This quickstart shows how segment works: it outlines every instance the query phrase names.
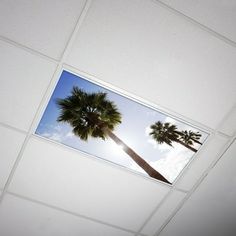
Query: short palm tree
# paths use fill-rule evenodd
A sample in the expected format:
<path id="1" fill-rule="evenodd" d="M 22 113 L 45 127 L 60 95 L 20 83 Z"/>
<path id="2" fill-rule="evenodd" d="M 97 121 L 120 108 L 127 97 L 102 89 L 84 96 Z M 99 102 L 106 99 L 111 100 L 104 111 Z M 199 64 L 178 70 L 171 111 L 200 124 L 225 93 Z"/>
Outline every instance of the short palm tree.
<path id="1" fill-rule="evenodd" d="M 63 99 L 57 99 L 57 104 L 60 110 L 60 114 L 57 120 L 59 122 L 65 122 L 69 124 L 73 129 L 73 133 L 81 139 L 86 141 L 89 137 L 100 138 L 104 140 L 109 136 L 116 144 L 121 145 L 124 151 L 150 176 L 157 179 L 165 182 L 170 183 L 168 180 L 153 168 L 143 159 L 129 147 L 120 139 L 113 133 L 115 126 L 121 123 L 121 115 L 118 110 L 115 104 L 107 99 L 107 94 L 102 92 L 92 93 L 88 93 L 82 90 L 77 87 L 73 87 L 71 94 L 67 97 Z"/>
<path id="2" fill-rule="evenodd" d="M 171 124 L 167 122 L 165 123 L 161 123 L 163 122 L 159 121 L 154 124 L 150 126 L 151 130 L 150 134 L 153 138 L 155 140 L 160 144 L 165 143 L 171 146 L 172 146 L 172 142 L 176 142 L 184 146 L 194 152 L 197 152 L 197 150 L 184 142 L 178 137 L 180 137 L 182 133 L 179 131 L 178 131 L 176 126 Z"/>
<path id="3" fill-rule="evenodd" d="M 180 139 L 185 143 L 189 145 L 194 145 L 192 144 L 197 143 L 201 145 L 203 144 L 198 140 L 200 140 L 201 134 L 198 132 L 196 132 L 196 133 L 190 130 L 189 131 L 185 130 L 186 131 L 182 131 L 180 135 Z"/>

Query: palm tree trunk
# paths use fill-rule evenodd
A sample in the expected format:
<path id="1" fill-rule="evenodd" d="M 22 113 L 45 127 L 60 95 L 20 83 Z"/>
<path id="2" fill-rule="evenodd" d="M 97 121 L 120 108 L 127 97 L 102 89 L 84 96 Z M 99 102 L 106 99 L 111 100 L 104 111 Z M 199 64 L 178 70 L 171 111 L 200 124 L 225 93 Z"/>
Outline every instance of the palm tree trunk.
<path id="1" fill-rule="evenodd" d="M 186 144 L 180 140 L 177 139 L 175 140 L 174 141 L 184 146 L 194 152 L 196 152 L 198 151 L 194 148 Z"/>
<path id="2" fill-rule="evenodd" d="M 171 184 L 167 179 L 158 172 L 152 167 L 143 159 L 129 147 L 120 139 L 111 131 L 112 130 L 107 129 L 105 131 L 108 136 L 118 145 L 121 145 L 123 148 L 124 152 L 126 152 L 141 168 L 150 176 L 156 179 L 160 180 L 169 184 Z"/>
<path id="3" fill-rule="evenodd" d="M 193 140 L 194 142 L 199 144 L 202 145 L 202 143 L 195 139 L 191 138 L 192 142 Z"/>

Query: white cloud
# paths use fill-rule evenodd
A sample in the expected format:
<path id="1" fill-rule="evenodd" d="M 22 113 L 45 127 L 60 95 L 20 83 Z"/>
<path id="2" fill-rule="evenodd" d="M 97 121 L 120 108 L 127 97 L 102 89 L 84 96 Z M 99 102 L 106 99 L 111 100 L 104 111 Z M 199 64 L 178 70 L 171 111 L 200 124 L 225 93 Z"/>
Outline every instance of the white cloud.
<path id="1" fill-rule="evenodd" d="M 146 127 L 145 132 L 146 136 L 148 136 L 147 142 L 152 145 L 153 148 L 158 150 L 161 154 L 163 158 L 162 158 L 157 161 L 155 161 L 149 162 L 150 165 L 158 171 L 164 176 L 171 182 L 173 182 L 189 161 L 191 158 L 193 154 L 193 152 L 188 149 L 180 144 L 173 142 L 171 146 L 165 143 L 161 144 L 158 144 L 149 134 L 151 131 L 150 126 Z M 134 163 L 130 168 L 140 172 L 145 173 L 139 166 Z M 165 121 L 165 122 L 169 122 L 172 124 L 176 124 L 176 121 L 171 118 L 167 117 Z"/>
<path id="2" fill-rule="evenodd" d="M 156 142 L 158 150 L 162 153 L 167 152 L 168 152 L 174 149 L 174 145 L 172 146 L 169 145 L 165 143 L 161 144 L 157 144 L 157 142 Z"/>
<path id="3" fill-rule="evenodd" d="M 149 139 L 146 141 L 152 145 L 154 149 L 157 149 L 158 147 L 158 145 L 156 141 L 152 139 Z"/>
<path id="4" fill-rule="evenodd" d="M 52 135 L 50 133 L 46 132 L 39 134 L 44 137 L 48 138 Z"/>
<path id="5" fill-rule="evenodd" d="M 47 138 L 51 139 L 55 141 L 62 142 L 63 138 L 63 135 L 57 132 L 52 133 L 44 132 L 46 133 L 41 133 L 40 135 Z"/>
<path id="6" fill-rule="evenodd" d="M 73 134 L 70 130 L 65 136 L 69 138 L 71 138 L 75 136 L 74 133 Z"/>
<path id="7" fill-rule="evenodd" d="M 49 138 L 55 141 L 62 142 L 63 140 L 63 135 L 59 133 L 55 133 L 51 134 L 51 136 Z"/>
<path id="8" fill-rule="evenodd" d="M 192 152 L 181 145 L 179 144 L 173 144 L 173 148 L 169 147 L 172 149 L 166 149 L 166 153 L 164 154 L 164 158 L 163 158 L 157 161 L 151 162 L 150 161 L 150 165 L 157 169 L 160 173 L 161 173 L 172 183 L 189 161 L 193 154 Z"/>
<path id="9" fill-rule="evenodd" d="M 173 182 L 186 165 L 189 161 L 191 158 L 193 154 L 192 152 L 181 145 L 179 144 L 175 144 L 171 147 L 165 144 L 161 145 L 157 145 L 159 150 L 164 153 L 163 154 L 163 158 L 159 159 L 160 160 L 148 162 L 151 166 L 159 172 L 171 182 Z M 135 163 L 133 162 L 129 167 L 129 168 L 147 175 L 147 173 L 140 167 Z"/>
<path id="10" fill-rule="evenodd" d="M 153 161 L 149 164 L 154 167 L 156 169 L 171 182 L 173 182 L 185 166 L 189 161 L 194 153 L 190 150 L 180 144 L 173 142 L 172 141 L 172 146 L 165 144 L 167 143 L 159 144 L 153 139 L 148 135 L 151 131 L 150 127 L 146 127 L 145 132 L 146 136 L 148 136 L 147 142 L 152 145 L 153 148 L 158 150 L 162 155 L 162 158 L 157 161 Z M 179 130 L 188 130 L 190 129 L 194 131 L 196 130 L 194 129 L 183 123 L 181 123 L 173 119 L 173 118 L 168 117 L 164 120 L 164 124 L 166 122 L 176 125 Z"/>
<path id="11" fill-rule="evenodd" d="M 53 140 L 59 142 L 63 142 L 74 137 L 74 134 L 70 131 L 68 131 L 64 129 L 59 125 L 53 126 L 51 125 L 48 130 L 48 131 L 45 132 L 40 134 L 42 136 Z"/>
<path id="12" fill-rule="evenodd" d="M 62 131 L 62 127 L 59 125 L 55 125 L 57 126 L 52 127 L 55 131 L 60 132 Z"/>
<path id="13" fill-rule="evenodd" d="M 151 126 L 147 126 L 145 129 L 145 135 L 148 136 L 149 136 L 149 135 L 152 130 L 150 127 Z"/>

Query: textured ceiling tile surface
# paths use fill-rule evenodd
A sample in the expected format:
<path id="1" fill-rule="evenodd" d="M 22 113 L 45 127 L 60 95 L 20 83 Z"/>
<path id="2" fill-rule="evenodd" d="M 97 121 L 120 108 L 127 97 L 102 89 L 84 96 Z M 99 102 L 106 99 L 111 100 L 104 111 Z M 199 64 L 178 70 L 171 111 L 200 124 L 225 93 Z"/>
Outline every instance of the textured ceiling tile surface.
<path id="1" fill-rule="evenodd" d="M 156 212 L 148 222 L 143 229 L 142 232 L 143 233 L 151 236 L 155 234 L 169 217 L 170 217 L 172 213 L 183 199 L 186 195 L 185 193 L 178 191 L 173 191 L 166 199 L 164 203 L 160 206 Z"/>
<path id="2" fill-rule="evenodd" d="M 0 80 L 0 107 L 2 112 L 0 114 L 0 122 L 7 124 L 26 131 L 28 130 L 41 100 L 51 79 L 56 67 L 54 64 L 43 59 L 35 56 L 25 51 L 0 41 L 0 69 L 1 73 Z"/>
<path id="3" fill-rule="evenodd" d="M 235 202 L 236 196 L 236 178 L 235 169 L 236 161 L 235 157 L 236 149 L 236 143 L 234 143 L 228 150 L 208 175 L 192 196 L 188 200 L 181 210 L 176 215 L 166 227 L 160 235 L 161 236 L 167 236 L 171 235 L 180 236 L 186 235 L 197 236 L 201 235 L 214 236 L 220 236 L 225 235 L 230 236 L 234 236 L 236 232 L 235 217 L 236 219 L 236 206 Z"/>
<path id="4" fill-rule="evenodd" d="M 62 53 L 80 15 L 85 2 L 85 0 L 72 0 L 62 1 L 54 0 L 46 1 L 36 0 L 32 1 L 24 0 L 19 1 L 11 0 L 1 0 L 0 15 L 0 35 L 1 35 L 40 52 L 54 58 L 59 59 Z"/>
<path id="5" fill-rule="evenodd" d="M 15 161 L 22 145 L 25 137 L 25 135 L 7 128 L 0 126 L 0 177 L 0 188 L 4 189 L 3 188 L 6 183 L 7 179 L 8 178 Z"/>
<path id="6" fill-rule="evenodd" d="M 235 135 L 236 131 L 236 104 L 231 111 L 226 118 L 225 118 L 220 126 L 219 130 L 222 132 L 231 136 Z M 236 83 L 235 85 L 235 93 L 236 91 Z"/>
<path id="7" fill-rule="evenodd" d="M 84 156 L 79 152 L 70 150 L 44 141 L 34 137 L 28 144 L 20 164 L 15 173 L 14 178 L 10 187 L 10 191 L 50 204 L 55 205 L 64 209 L 94 218 L 132 230 L 137 230 L 146 219 L 155 207 L 169 191 L 169 187 L 161 183 L 143 178 L 143 177 L 104 163 L 94 159 Z"/>
<path id="8" fill-rule="evenodd" d="M 81 70 L 94 75 L 101 79 L 118 87 L 201 123 L 214 129 L 221 122 L 226 113 L 230 110 L 236 99 L 235 87 L 236 61 L 236 52 L 233 47 L 218 39 L 185 19 L 151 1 L 140 1 L 136 0 L 126 1 L 100 0 L 93 3 L 67 58 L 67 63 Z"/>
<path id="9" fill-rule="evenodd" d="M 104 225 L 72 215 L 67 213 L 52 209 L 48 207 L 39 204 L 24 200 L 14 196 L 7 195 L 4 200 L 0 209 L 0 234 L 6 236 L 15 236 L 13 235 L 22 236 L 66 236 L 64 235 L 75 236 L 79 235 L 88 236 L 132 236 L 133 234 L 114 228 Z"/>
<path id="10" fill-rule="evenodd" d="M 176 185 L 181 189 L 186 190 L 190 190 L 202 175 L 212 163 L 212 162 L 218 158 L 219 158 L 219 154 L 223 151 L 227 144 L 229 140 L 227 138 L 220 136 L 217 135 L 209 139 L 209 140 L 199 153 L 197 155 L 193 161 L 194 162 L 190 164 L 190 166 L 179 180 Z"/>
<path id="11" fill-rule="evenodd" d="M 181 0 L 159 0 L 161 1 L 190 17 L 202 24 L 215 31 L 236 42 L 236 30 L 235 26 L 236 18 L 236 2 L 233 0 L 216 1 L 214 0 L 187 0 L 189 1 Z"/>

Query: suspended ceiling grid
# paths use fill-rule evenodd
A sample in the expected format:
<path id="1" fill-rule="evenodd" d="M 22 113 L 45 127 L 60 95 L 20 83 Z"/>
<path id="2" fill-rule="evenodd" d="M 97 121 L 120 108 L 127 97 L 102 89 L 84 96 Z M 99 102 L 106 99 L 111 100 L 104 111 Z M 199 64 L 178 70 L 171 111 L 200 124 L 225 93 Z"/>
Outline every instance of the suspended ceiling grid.
<path id="1" fill-rule="evenodd" d="M 236 199 L 235 151 L 236 89 L 235 75 L 236 69 L 236 27 L 236 5 L 234 1 L 215 2 L 211 0 L 203 1 L 146 1 L 142 0 L 120 1 L 101 0 L 87 1 L 70 0 L 66 1 L 9 1 L 0 1 L 0 66 L 1 70 L 0 103 L 1 108 L 0 117 L 0 185 L 1 193 L 0 216 L 0 234 L 5 236 L 12 235 L 135 235 L 153 236 L 186 235 L 235 235 Z M 117 90 L 123 94 L 147 103 L 183 120 L 208 131 L 210 135 L 207 141 L 187 168 L 172 187 L 140 176 L 110 164 L 106 164 L 69 148 L 35 136 L 34 131 L 60 74 L 63 68 Z"/>

